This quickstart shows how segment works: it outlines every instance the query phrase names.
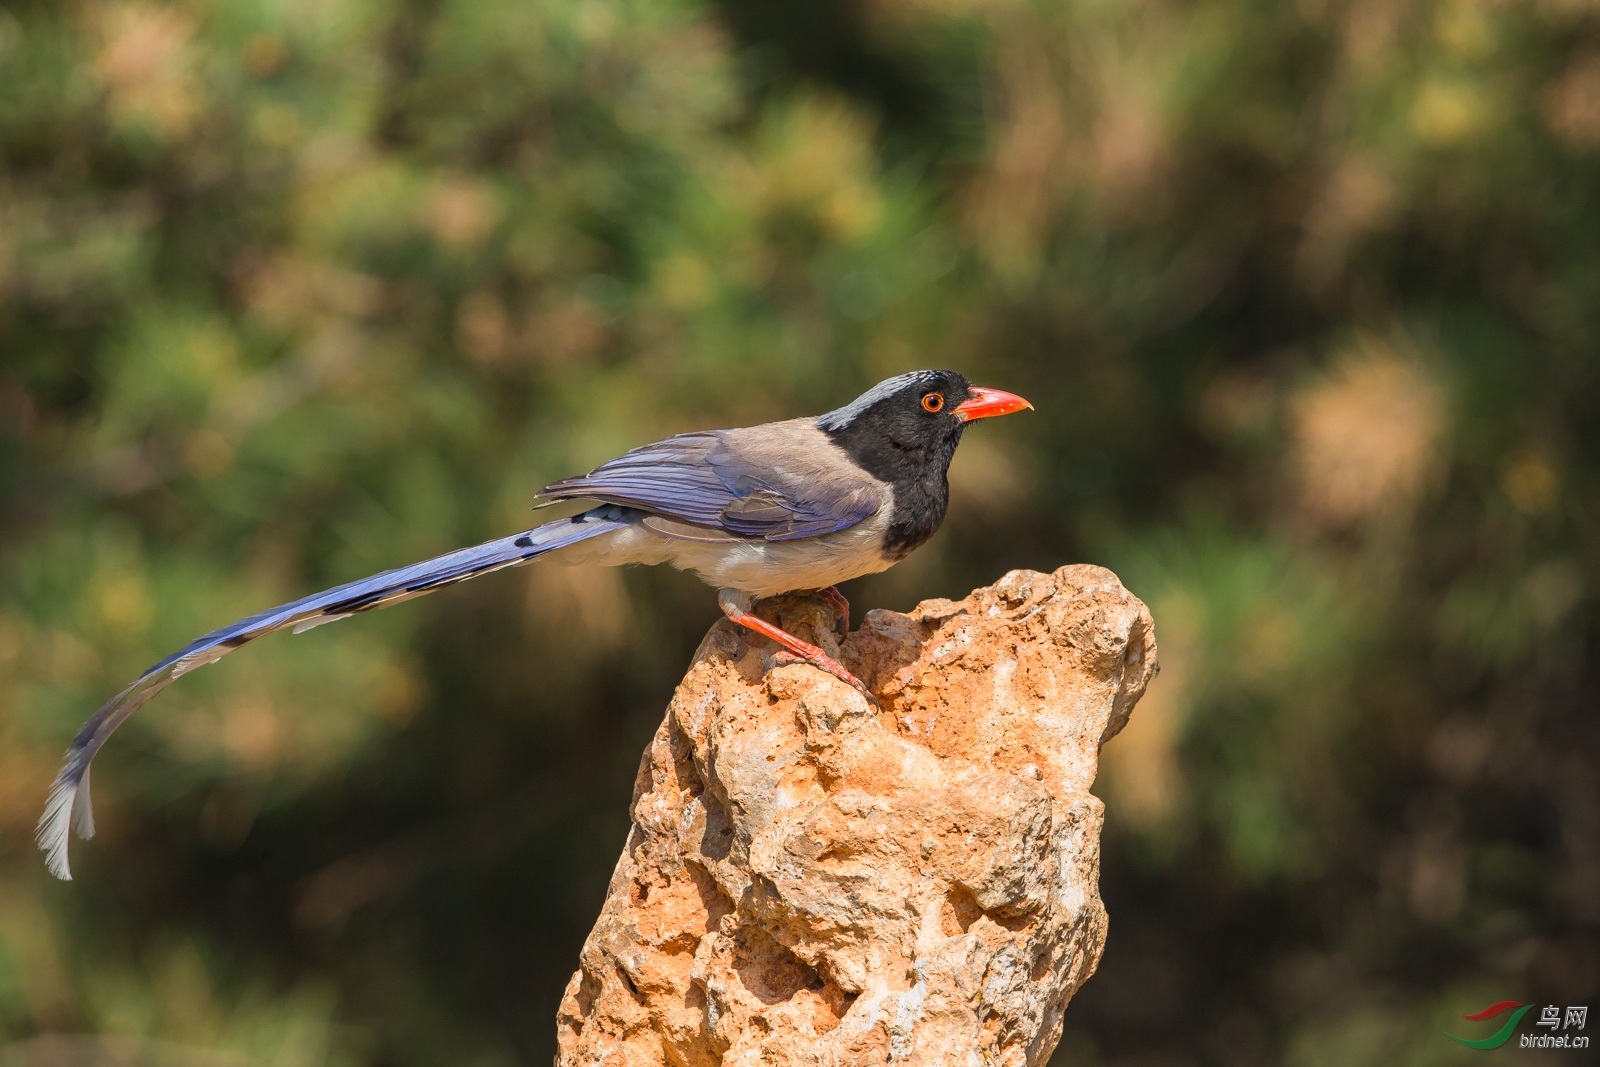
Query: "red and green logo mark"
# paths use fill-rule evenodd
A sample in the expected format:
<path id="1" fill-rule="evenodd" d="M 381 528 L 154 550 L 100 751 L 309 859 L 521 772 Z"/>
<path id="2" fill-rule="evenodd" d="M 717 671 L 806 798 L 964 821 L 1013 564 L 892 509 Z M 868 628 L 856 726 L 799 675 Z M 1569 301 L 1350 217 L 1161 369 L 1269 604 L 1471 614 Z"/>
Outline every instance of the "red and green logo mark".
<path id="1" fill-rule="evenodd" d="M 1484 1050 L 1497 1048 L 1507 1043 L 1523 1017 L 1532 1009 L 1533 1005 L 1507 1000 L 1495 1004 L 1477 1013 L 1462 1016 L 1465 1020 L 1479 1022 L 1494 1018 L 1511 1009 L 1516 1009 L 1510 1017 L 1497 1032 L 1487 1038 L 1473 1040 L 1446 1033 L 1451 1039 L 1467 1047 Z"/>

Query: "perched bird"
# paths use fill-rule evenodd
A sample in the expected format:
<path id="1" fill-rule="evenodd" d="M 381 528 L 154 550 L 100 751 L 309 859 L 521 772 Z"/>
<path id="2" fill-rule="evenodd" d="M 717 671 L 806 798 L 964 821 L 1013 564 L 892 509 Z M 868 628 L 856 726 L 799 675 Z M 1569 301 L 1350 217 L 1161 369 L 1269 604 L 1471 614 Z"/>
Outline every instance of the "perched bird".
<path id="1" fill-rule="evenodd" d="M 261 636 L 289 627 L 296 633 L 370 609 L 388 606 L 466 579 L 554 554 L 564 562 L 614 565 L 667 563 L 694 572 L 717 589 L 719 604 L 730 620 L 775 640 L 790 656 L 809 662 L 872 698 L 863 684 L 821 650 L 750 613 L 754 600 L 790 591 L 817 590 L 833 605 L 846 632 L 849 607 L 835 584 L 889 568 L 927 540 L 944 520 L 948 501 L 947 470 L 967 422 L 1032 407 L 1013 393 L 972 386 L 959 372 L 928 370 L 891 377 L 842 407 L 822 415 L 735 429 L 686 433 L 635 449 L 587 474 L 555 482 L 538 493 L 538 507 L 574 498 L 601 502 L 581 514 L 314 594 L 212 631 L 156 664 L 96 712 L 74 737 L 35 833 L 52 874 L 69 880 L 69 829 L 88 839 L 94 832 L 90 793 L 90 762 L 116 728 L 154 695 L 181 676 Z"/>

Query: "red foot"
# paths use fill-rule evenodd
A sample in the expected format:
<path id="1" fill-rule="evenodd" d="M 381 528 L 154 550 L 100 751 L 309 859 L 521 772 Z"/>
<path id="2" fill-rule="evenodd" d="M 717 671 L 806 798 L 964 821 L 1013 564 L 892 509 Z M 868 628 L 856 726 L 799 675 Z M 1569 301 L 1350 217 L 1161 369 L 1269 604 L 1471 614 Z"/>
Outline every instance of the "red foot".
<path id="1" fill-rule="evenodd" d="M 874 706 L 878 706 L 877 700 L 861 681 L 819 648 L 797 638 L 778 627 L 745 611 L 731 610 L 725 603 L 724 612 L 734 622 L 774 640 L 795 657 L 820 669 L 853 687 Z"/>
<path id="2" fill-rule="evenodd" d="M 850 630 L 850 604 L 836 586 L 830 586 L 818 591 L 818 595 L 832 607 L 836 615 L 836 628 L 842 637 L 849 634 Z"/>

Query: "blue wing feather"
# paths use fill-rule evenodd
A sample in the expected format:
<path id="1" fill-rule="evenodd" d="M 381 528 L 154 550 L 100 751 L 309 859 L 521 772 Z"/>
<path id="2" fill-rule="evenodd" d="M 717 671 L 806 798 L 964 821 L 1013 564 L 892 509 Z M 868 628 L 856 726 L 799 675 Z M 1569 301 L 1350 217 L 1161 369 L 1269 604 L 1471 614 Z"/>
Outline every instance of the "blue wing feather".
<path id="1" fill-rule="evenodd" d="M 664 517 L 748 538 L 780 541 L 819 536 L 848 529 L 876 514 L 878 501 L 862 492 L 831 492 L 826 484 L 777 485 L 771 469 L 742 462 L 728 444 L 725 430 L 680 435 L 638 448 L 583 475 L 554 482 L 539 493 L 542 499 L 594 499 L 644 510 Z"/>

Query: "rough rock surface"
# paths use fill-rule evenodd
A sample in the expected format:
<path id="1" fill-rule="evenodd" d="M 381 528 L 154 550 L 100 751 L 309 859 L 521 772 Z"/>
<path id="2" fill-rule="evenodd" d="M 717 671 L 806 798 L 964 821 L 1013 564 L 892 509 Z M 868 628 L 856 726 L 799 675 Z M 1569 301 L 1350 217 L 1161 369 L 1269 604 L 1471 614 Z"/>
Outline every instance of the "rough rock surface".
<path id="1" fill-rule="evenodd" d="M 1144 606 L 1104 568 L 1070 565 L 1050 574 L 1017 570 L 959 602 L 928 600 L 909 615 L 874 610 L 840 647 L 822 601 L 798 595 L 763 602 L 760 614 L 839 657 L 879 697 L 881 711 L 844 684 L 805 664 L 770 666 L 775 644 L 719 621 L 703 642 L 640 766 L 632 807 L 633 828 L 558 1014 L 560 1065 L 1042 1064 L 1059 1040 L 1063 1008 L 1100 960 L 1108 921 L 1097 891 L 1102 803 L 1090 793 L 1100 745 L 1121 728 L 1156 668 L 1152 622 Z"/>

